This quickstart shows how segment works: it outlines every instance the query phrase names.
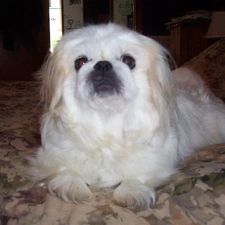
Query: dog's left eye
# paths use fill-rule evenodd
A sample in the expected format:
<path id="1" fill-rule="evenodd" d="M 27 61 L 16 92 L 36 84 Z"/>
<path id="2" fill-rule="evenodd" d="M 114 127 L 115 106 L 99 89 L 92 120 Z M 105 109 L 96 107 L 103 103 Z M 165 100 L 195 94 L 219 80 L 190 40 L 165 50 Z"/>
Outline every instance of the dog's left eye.
<path id="1" fill-rule="evenodd" d="M 75 61 L 75 69 L 78 70 L 85 64 L 89 61 L 88 60 L 87 57 L 81 57 L 76 60 Z"/>
<path id="2" fill-rule="evenodd" d="M 135 67 L 135 62 L 134 58 L 128 55 L 123 55 L 121 58 L 122 62 L 123 62 L 128 65 L 129 68 L 132 69 Z"/>

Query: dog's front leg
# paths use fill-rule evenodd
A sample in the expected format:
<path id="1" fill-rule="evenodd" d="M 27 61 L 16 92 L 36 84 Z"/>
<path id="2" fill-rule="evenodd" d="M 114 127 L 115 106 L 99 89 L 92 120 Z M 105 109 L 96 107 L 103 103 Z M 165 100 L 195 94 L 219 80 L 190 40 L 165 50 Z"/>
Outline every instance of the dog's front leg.
<path id="1" fill-rule="evenodd" d="M 149 208 L 155 201 L 155 193 L 154 189 L 147 186 L 145 184 L 138 180 L 128 180 L 123 182 L 115 189 L 114 193 L 114 197 L 118 204 L 128 207 L 128 208 L 143 209 Z"/>
<path id="2" fill-rule="evenodd" d="M 67 202 L 76 202 L 74 203 L 81 202 L 87 202 L 91 199 L 92 194 L 87 185 L 81 177 L 73 172 L 66 169 L 57 174 L 54 178 L 49 181 L 47 185 L 48 189 L 51 194 L 59 197 L 63 200 Z"/>

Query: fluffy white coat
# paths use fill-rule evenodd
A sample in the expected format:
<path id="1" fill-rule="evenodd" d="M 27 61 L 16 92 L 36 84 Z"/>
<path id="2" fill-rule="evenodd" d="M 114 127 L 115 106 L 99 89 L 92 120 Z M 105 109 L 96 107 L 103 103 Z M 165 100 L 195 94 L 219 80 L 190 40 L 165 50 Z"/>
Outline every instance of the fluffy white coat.
<path id="1" fill-rule="evenodd" d="M 46 185 L 51 194 L 56 195 L 68 202 L 85 202 L 89 200 L 92 194 L 87 185 L 110 187 L 115 186 L 114 197 L 117 202 L 128 207 L 134 207 L 147 208 L 155 201 L 154 189 L 174 173 L 179 162 L 186 156 L 191 154 L 194 150 L 207 145 L 222 143 L 225 139 L 225 108 L 222 102 L 213 95 L 205 86 L 199 77 L 186 68 L 181 68 L 171 72 L 167 60 L 167 52 L 163 47 L 153 40 L 123 27 L 113 24 L 106 25 L 89 26 L 74 31 L 64 36 L 47 60 L 40 73 L 42 82 L 41 95 L 45 106 L 41 122 L 41 129 L 42 145 L 38 150 L 35 157 L 31 161 L 30 173 L 32 178 Z M 95 92 L 90 76 L 99 61 L 109 62 L 120 86 L 117 92 L 106 93 L 102 96 Z M 122 59 L 124 55 L 131 56 L 135 63 L 134 68 L 130 68 Z M 74 65 L 76 60 L 85 56 L 87 60 L 78 71 Z"/>

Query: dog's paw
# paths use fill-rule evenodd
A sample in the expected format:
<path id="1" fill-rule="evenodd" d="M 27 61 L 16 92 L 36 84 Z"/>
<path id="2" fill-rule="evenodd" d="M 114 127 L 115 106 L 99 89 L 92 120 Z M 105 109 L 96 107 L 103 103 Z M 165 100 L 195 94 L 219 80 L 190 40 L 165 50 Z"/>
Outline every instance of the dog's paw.
<path id="1" fill-rule="evenodd" d="M 114 197 L 118 204 L 129 208 L 135 209 L 139 209 L 143 210 L 148 208 L 155 203 L 155 194 L 154 189 L 152 189 L 146 186 L 140 182 L 135 180 L 123 182 L 115 189 L 114 193 Z"/>
<path id="2" fill-rule="evenodd" d="M 92 195 L 92 194 L 87 185 L 79 176 L 66 175 L 62 174 L 58 175 L 48 182 L 48 189 L 50 193 L 54 196 L 56 196 L 67 202 L 73 202 L 75 203 L 82 202 L 84 203 L 89 201 Z"/>

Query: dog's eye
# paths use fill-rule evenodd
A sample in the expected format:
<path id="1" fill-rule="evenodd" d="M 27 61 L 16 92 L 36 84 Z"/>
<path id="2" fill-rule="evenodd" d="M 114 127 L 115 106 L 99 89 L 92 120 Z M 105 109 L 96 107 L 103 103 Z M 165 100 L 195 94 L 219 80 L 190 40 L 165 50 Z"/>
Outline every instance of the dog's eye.
<path id="1" fill-rule="evenodd" d="M 128 55 L 123 55 L 121 58 L 122 62 L 123 62 L 128 65 L 129 68 L 132 69 L 135 67 L 135 62 L 134 58 Z"/>
<path id="2" fill-rule="evenodd" d="M 87 57 L 81 57 L 76 60 L 75 61 L 75 69 L 78 70 L 85 64 L 89 61 L 88 60 Z"/>

